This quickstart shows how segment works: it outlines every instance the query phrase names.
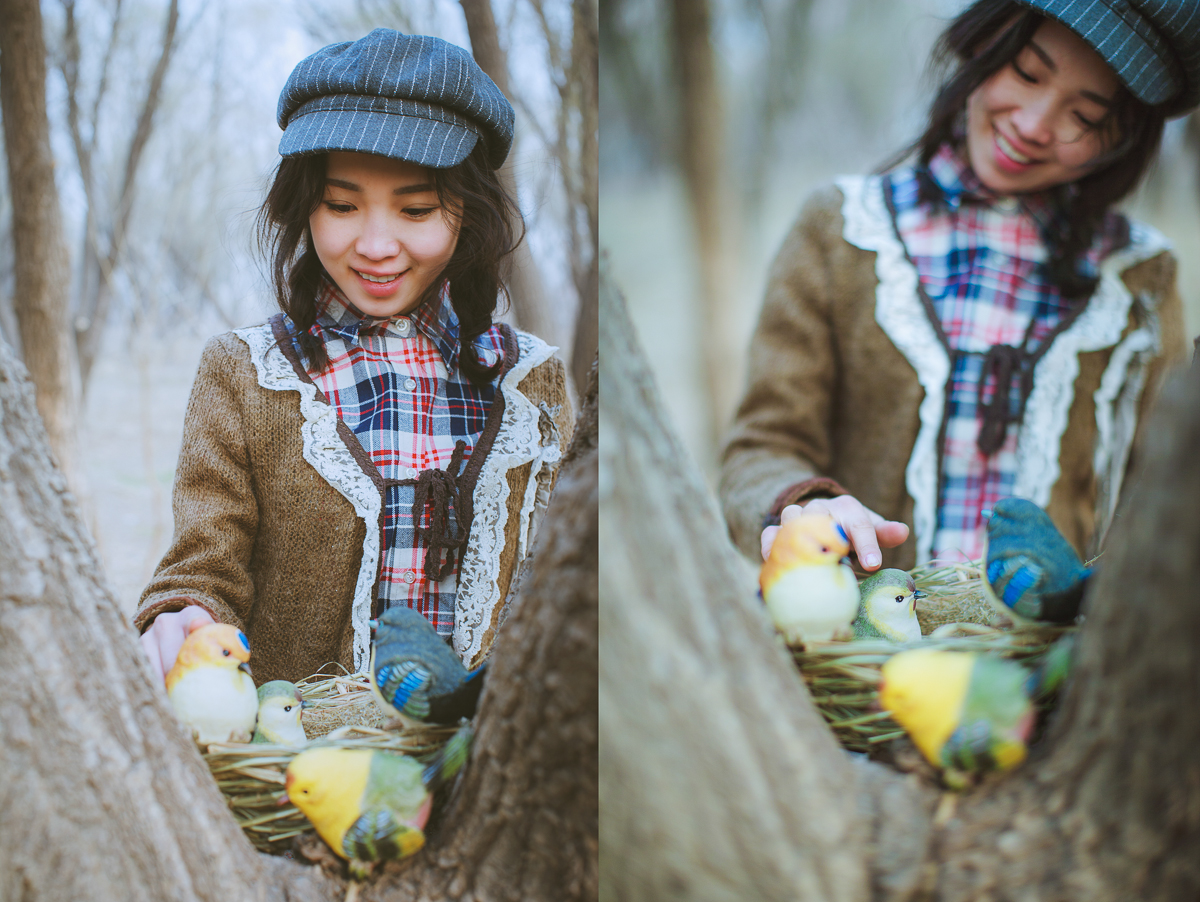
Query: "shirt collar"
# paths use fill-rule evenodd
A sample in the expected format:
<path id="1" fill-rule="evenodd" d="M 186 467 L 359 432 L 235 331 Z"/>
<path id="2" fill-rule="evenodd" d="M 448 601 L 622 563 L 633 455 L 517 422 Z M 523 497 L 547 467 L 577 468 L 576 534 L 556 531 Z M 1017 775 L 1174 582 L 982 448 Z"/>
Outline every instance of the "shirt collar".
<path id="1" fill-rule="evenodd" d="M 985 205 L 1001 211 L 1023 209 L 1044 232 L 1055 225 L 1056 215 L 1060 206 L 1053 191 L 1007 196 L 998 195 L 983 184 L 957 148 L 949 143 L 941 145 L 924 171 L 940 191 L 949 210 L 956 212 L 963 203 Z"/>
<path id="2" fill-rule="evenodd" d="M 428 299 L 413 311 L 386 318 L 376 318 L 365 315 L 349 301 L 333 280 L 324 273 L 315 301 L 317 317 L 311 332 L 315 335 L 318 326 L 342 339 L 350 346 L 360 346 L 360 333 L 366 330 L 388 331 L 399 337 L 406 337 L 397 327 L 398 321 L 407 319 L 435 345 L 446 366 L 448 372 L 452 373 L 457 369 L 460 347 L 460 324 L 451 302 L 448 282 L 444 284 L 436 297 Z"/>

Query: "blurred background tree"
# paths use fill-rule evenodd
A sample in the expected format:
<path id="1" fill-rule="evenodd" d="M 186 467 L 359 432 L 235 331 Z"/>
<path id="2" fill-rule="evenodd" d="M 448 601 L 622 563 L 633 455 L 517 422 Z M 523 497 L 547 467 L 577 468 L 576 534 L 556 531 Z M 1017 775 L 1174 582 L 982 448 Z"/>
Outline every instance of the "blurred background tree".
<path id="1" fill-rule="evenodd" d="M 919 133 L 934 86 L 925 70 L 931 43 L 967 0 L 604 0 L 600 9 L 602 241 L 677 431 L 711 483 L 715 477 L 718 446 L 743 388 L 745 350 L 757 316 L 769 264 L 806 195 L 838 174 L 875 171 Z M 1200 260 L 1187 250 L 1200 244 L 1200 118 L 1171 121 L 1157 167 L 1126 209 L 1164 232 L 1176 245 L 1189 334 L 1200 333 Z"/>
<path id="2" fill-rule="evenodd" d="M 72 484 L 83 500 L 111 585 L 130 611 L 171 535 L 170 492 L 187 396 L 204 341 L 217 332 L 263 320 L 275 307 L 253 239 L 253 219 L 277 159 L 276 98 L 290 70 L 305 56 L 331 42 L 357 39 L 376 26 L 434 35 L 471 49 L 506 90 L 517 111 L 516 141 L 505 174 L 518 196 L 528 229 L 509 284 L 514 303 L 504 317 L 556 344 L 582 389 L 596 349 L 598 48 L 596 0 L 97 0 L 4 0 L 4 37 L 16 37 L 10 10 L 41 12 L 44 51 L 22 42 L 43 58 L 47 161 L 54 174 L 32 192 L 48 198 L 46 184 L 60 195 L 60 247 L 38 238 L 39 261 L 13 245 L 29 235 L 30 183 L 0 180 L 0 336 L 22 356 L 42 394 L 64 398 L 61 432 L 83 449 Z M 29 261 L 55 291 L 66 306 L 51 318 L 60 328 L 31 328 L 21 319 L 32 307 L 17 261 Z M 36 145 L 29 119 L 4 107 L 6 144 Z M 76 401 L 38 372 L 75 378 Z M 40 366 L 53 339 L 70 366 Z M 20 62 L 5 43 L 5 64 Z M 5 89 L 19 84 L 5 71 Z"/>

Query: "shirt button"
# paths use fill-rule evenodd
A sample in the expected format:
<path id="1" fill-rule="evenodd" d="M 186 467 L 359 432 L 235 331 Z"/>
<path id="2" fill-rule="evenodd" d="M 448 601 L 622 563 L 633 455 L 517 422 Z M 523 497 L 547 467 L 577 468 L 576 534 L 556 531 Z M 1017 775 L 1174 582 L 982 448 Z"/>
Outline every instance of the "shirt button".
<path id="1" fill-rule="evenodd" d="M 416 468 L 411 467 L 407 469 L 408 477 L 411 478 L 417 478 L 420 471 Z"/>
<path id="2" fill-rule="evenodd" d="M 1018 208 L 1018 201 L 1013 197 L 1002 197 L 997 199 L 994 205 L 996 209 L 1002 212 L 1009 213 L 1015 212 Z"/>
<path id="3" fill-rule="evenodd" d="M 396 330 L 402 335 L 408 335 L 410 328 L 410 321 L 405 318 L 401 318 L 396 321 Z"/>
<path id="4" fill-rule="evenodd" d="M 412 378 L 407 378 L 404 383 L 405 390 L 411 391 L 415 390 L 417 386 L 416 380 Z"/>
<path id="5" fill-rule="evenodd" d="M 404 581 L 409 584 L 413 584 L 416 580 L 416 575 L 410 571 L 404 574 Z"/>

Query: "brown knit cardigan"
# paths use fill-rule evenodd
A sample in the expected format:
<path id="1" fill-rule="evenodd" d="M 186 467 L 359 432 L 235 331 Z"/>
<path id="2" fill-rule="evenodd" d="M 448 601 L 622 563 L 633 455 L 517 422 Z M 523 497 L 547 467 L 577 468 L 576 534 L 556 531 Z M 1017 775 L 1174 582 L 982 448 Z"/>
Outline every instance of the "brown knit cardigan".
<path id="1" fill-rule="evenodd" d="M 936 445 L 948 360 L 916 297 L 916 269 L 905 259 L 884 205 L 878 177 L 845 178 L 810 197 L 773 263 L 761 315 L 749 349 L 748 386 L 723 455 L 719 495 L 733 540 L 755 562 L 765 517 L 785 504 L 847 492 L 884 517 L 909 524 L 910 537 L 900 548 L 885 550 L 883 566 L 908 569 L 928 557 L 936 524 Z M 1175 262 L 1158 233 L 1135 225 L 1133 244 L 1104 262 L 1101 283 L 1084 314 L 1056 339 L 1039 365 L 1018 441 L 1019 472 L 1015 492 L 1042 505 L 1078 551 L 1094 554 L 1111 519 L 1139 424 L 1167 365 L 1184 359 L 1182 310 L 1175 284 Z"/>
<path id="2" fill-rule="evenodd" d="M 382 559 L 379 474 L 319 391 L 277 344 L 269 324 L 218 336 L 205 347 L 189 403 L 173 498 L 176 528 L 173 541 L 140 601 L 133 623 L 143 632 L 158 614 L 192 604 L 202 606 L 218 621 L 236 625 L 248 635 L 256 681 L 303 679 L 333 661 L 353 671 L 366 668 L 367 627 Z M 572 425 L 562 366 L 545 344 L 532 336 L 506 329 L 506 364 L 488 421 L 496 439 L 472 455 L 474 518 L 460 565 L 454 646 L 467 665 L 476 666 L 489 652 L 520 562 L 529 547 L 535 522 L 545 506 L 561 451 L 569 441 Z"/>

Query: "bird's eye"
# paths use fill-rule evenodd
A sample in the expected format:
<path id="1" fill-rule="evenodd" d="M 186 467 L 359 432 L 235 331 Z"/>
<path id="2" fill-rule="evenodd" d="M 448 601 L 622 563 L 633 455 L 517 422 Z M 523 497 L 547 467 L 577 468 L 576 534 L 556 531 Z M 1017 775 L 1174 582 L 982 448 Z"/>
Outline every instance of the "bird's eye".
<path id="1" fill-rule="evenodd" d="M 284 707 L 285 712 L 289 712 L 291 711 L 293 706 L 289 705 Z"/>
<path id="2" fill-rule="evenodd" d="M 903 600 L 904 596 L 902 595 L 898 595 L 894 598 L 897 603 L 901 603 Z"/>
<path id="3" fill-rule="evenodd" d="M 826 546 L 822 546 L 821 548 L 821 552 L 824 553 L 828 553 L 830 549 Z"/>
<path id="4" fill-rule="evenodd" d="M 223 649 L 222 653 L 223 653 L 224 656 L 229 656 L 231 653 L 229 649 Z"/>

